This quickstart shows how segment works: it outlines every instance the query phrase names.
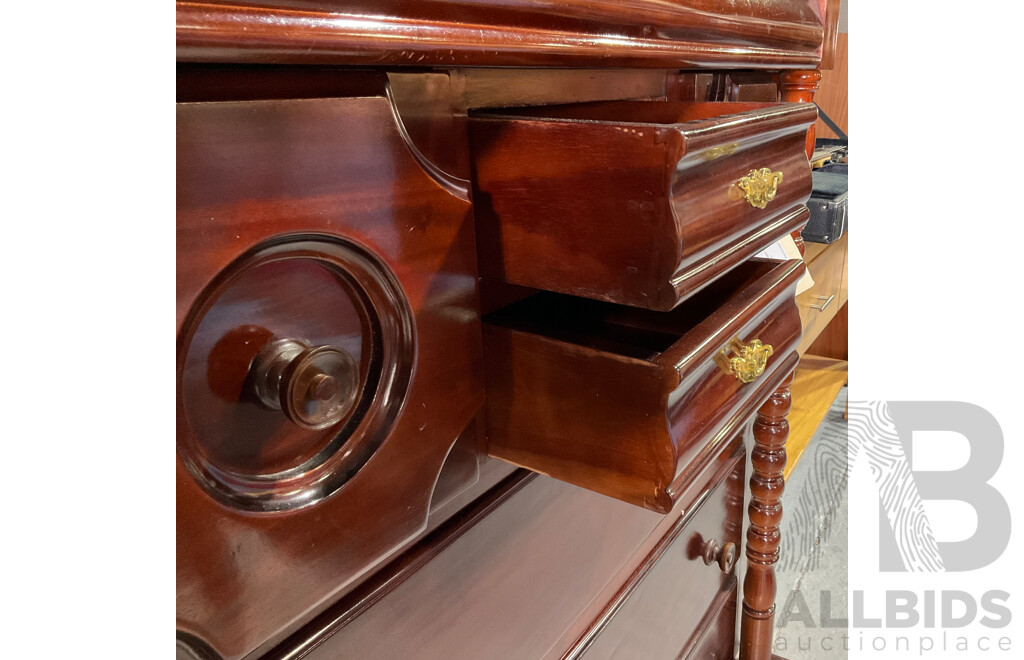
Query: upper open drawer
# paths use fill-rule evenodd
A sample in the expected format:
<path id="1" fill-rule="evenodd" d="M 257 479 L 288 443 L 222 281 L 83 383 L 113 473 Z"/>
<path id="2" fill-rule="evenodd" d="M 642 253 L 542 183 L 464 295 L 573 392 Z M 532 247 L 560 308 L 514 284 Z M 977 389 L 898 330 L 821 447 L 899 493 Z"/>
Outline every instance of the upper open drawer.
<path id="1" fill-rule="evenodd" d="M 806 130 L 818 117 L 813 104 L 761 103 L 697 103 L 626 101 L 512 109 L 477 115 L 470 122 L 474 169 L 474 202 L 478 231 L 479 268 L 482 276 L 526 286 L 662 311 L 669 310 L 734 266 L 804 225 L 809 216 L 804 204 L 811 193 L 811 173 L 805 150 Z"/>
<path id="2" fill-rule="evenodd" d="M 670 511 L 681 493 L 704 470 L 713 456 L 739 431 L 796 365 L 801 322 L 794 298 L 796 284 L 806 269 L 802 261 L 768 262 L 751 259 L 667 314 L 550 293 L 539 293 L 484 318 L 486 401 L 489 454 L 532 470 L 663 513 Z"/>

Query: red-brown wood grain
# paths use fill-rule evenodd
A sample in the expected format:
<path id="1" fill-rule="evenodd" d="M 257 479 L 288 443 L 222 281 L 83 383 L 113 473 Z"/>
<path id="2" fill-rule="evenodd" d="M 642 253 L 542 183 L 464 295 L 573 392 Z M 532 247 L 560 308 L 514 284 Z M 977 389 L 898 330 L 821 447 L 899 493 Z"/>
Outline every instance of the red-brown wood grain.
<path id="1" fill-rule="evenodd" d="M 633 657 L 676 659 L 687 646 L 695 646 L 713 622 L 706 619 L 707 613 L 717 616 L 720 609 L 731 603 L 734 609 L 737 585 L 733 566 L 725 573 L 716 562 L 708 566 L 703 560 L 704 546 L 709 543 L 732 544 L 736 552 L 742 545 L 740 531 L 736 523 L 742 520 L 742 513 L 733 506 L 728 486 L 729 480 L 742 479 L 744 463 L 737 454 L 726 473 L 722 473 L 702 492 L 695 505 L 688 508 L 670 532 L 665 535 L 599 620 L 595 637 L 587 642 L 583 656 L 587 660 L 598 660 L 617 657 L 626 648 Z M 730 645 L 717 648 L 720 657 L 731 656 Z"/>
<path id="2" fill-rule="evenodd" d="M 787 71 L 782 74 L 780 80 L 780 88 L 783 100 L 789 102 L 812 103 L 819 86 L 822 75 L 819 70 L 801 70 L 799 71 Z M 816 133 L 813 123 L 807 131 L 806 140 L 806 152 L 808 159 L 812 156 L 815 147 Z"/>
<path id="3" fill-rule="evenodd" d="M 804 225 L 809 216 L 804 204 L 811 191 L 810 168 L 803 150 L 806 131 L 817 117 L 812 105 L 761 103 L 621 102 L 513 109 L 471 117 L 470 126 L 474 163 L 474 192 L 481 276 L 510 283 L 666 312 L 739 263 Z M 776 197 L 762 209 L 750 205 L 736 183 L 752 170 L 764 168 L 784 173 Z"/>
<path id="4" fill-rule="evenodd" d="M 701 622 L 699 629 L 704 631 L 700 637 L 693 639 L 675 660 L 731 660 L 734 656 L 737 600 L 736 593 L 732 592 L 721 592 L 706 614 L 705 621 Z"/>
<path id="5" fill-rule="evenodd" d="M 826 5 L 824 13 L 824 30 L 822 46 L 822 58 L 818 68 L 823 71 L 834 69 L 837 55 L 839 49 L 838 44 L 840 9 L 841 2 L 846 0 L 818 0 Z"/>
<path id="6" fill-rule="evenodd" d="M 362 246 L 393 272 L 413 312 L 416 342 L 414 352 L 402 358 L 414 362 L 415 374 L 402 410 L 380 450 L 333 496 L 309 507 L 281 513 L 259 514 L 241 512 L 214 501 L 179 460 L 177 464 L 177 610 L 179 630 L 204 640 L 225 658 L 240 658 L 279 638 L 337 598 L 380 562 L 424 531 L 435 485 L 450 448 L 460 435 L 478 433 L 472 422 L 484 399 L 471 204 L 427 173 L 403 136 L 380 76 L 374 94 L 354 97 L 181 103 L 178 107 L 177 325 L 180 330 L 214 278 L 242 254 L 271 239 L 298 234 L 342 237 Z M 472 469 L 452 472 L 465 483 L 446 483 L 447 499 L 478 476 Z M 188 438 L 194 422 L 178 408 L 179 443 Z M 250 323 L 248 307 L 238 307 L 238 325 Z M 179 344 L 179 377 L 185 347 Z M 304 292 L 288 290 L 279 295 L 302 296 Z"/>
<path id="7" fill-rule="evenodd" d="M 800 336 L 799 314 L 792 295 L 805 267 L 800 260 L 780 263 L 748 262 L 668 315 L 543 293 L 489 316 L 484 324 L 489 454 L 513 463 L 660 512 L 669 511 L 698 471 L 745 422 L 798 360 L 794 351 Z M 719 367 L 714 356 L 736 336 L 747 342 L 757 338 L 775 348 L 762 377 L 745 385 Z"/>
<path id="8" fill-rule="evenodd" d="M 820 108 L 820 114 L 827 114 L 832 121 L 845 133 L 849 133 L 849 111 L 848 107 L 849 85 L 849 33 L 838 33 L 837 38 L 833 65 L 831 69 L 822 71 L 822 76 L 818 90 L 815 95 L 815 102 Z M 826 138 L 839 138 L 838 134 L 825 124 L 820 117 L 815 126 L 816 135 Z"/>
<path id="9" fill-rule="evenodd" d="M 636 598 L 644 608 L 661 606 L 665 616 L 675 615 L 673 637 L 680 645 L 667 655 L 674 659 L 692 630 L 697 638 L 714 626 L 688 590 L 666 589 L 654 594 L 644 576 L 666 573 L 674 582 L 689 579 L 700 585 L 703 603 L 735 591 L 735 581 L 687 554 L 687 545 L 700 534 L 728 533 L 743 515 L 731 505 L 724 481 L 743 471 L 740 438 L 734 437 L 695 480 L 669 516 L 662 516 L 540 475 L 527 481 L 515 474 L 498 490 L 448 522 L 406 554 L 342 600 L 324 616 L 269 653 L 266 659 L 361 657 L 436 659 L 521 657 L 546 659 L 603 657 L 598 651 L 586 652 L 596 640 L 616 638 L 615 612 L 631 609 Z M 704 526 L 680 525 L 684 510 Z"/>
<path id="10" fill-rule="evenodd" d="M 179 61 L 416 66 L 571 66 L 693 68 L 703 66 L 723 68 L 806 68 L 818 65 L 824 26 L 817 0 L 777 0 L 770 3 L 737 3 L 726 0 L 627 1 L 547 0 L 428 0 L 412 3 L 395 0 L 215 0 L 211 2 L 177 2 L 177 52 Z"/>
<path id="11" fill-rule="evenodd" d="M 541 261 L 570 264 L 578 295 L 632 287 L 632 305 L 674 310 L 667 315 L 626 310 L 572 349 L 551 351 L 550 336 L 488 324 L 488 341 L 507 333 L 487 358 L 488 378 L 509 379 L 495 389 L 492 453 L 667 514 L 663 515 L 556 481 L 516 472 L 498 493 L 483 494 L 514 467 L 485 456 L 484 389 L 473 212 L 486 227 L 488 197 L 479 190 L 470 206 L 466 115 L 474 108 L 631 99 L 700 101 L 768 98 L 767 81 L 798 68 L 779 84 L 787 100 L 805 101 L 823 48 L 820 0 L 742 4 L 728 0 L 632 1 L 399 0 L 178 1 L 178 335 L 217 275 L 244 253 L 276 237 L 300 232 L 347 238 L 375 255 L 400 283 L 415 320 L 414 378 L 401 414 L 379 451 L 334 495 L 307 508 L 272 514 L 237 511 L 213 500 L 178 459 L 177 598 L 179 636 L 226 658 L 363 657 L 493 657 L 514 647 L 517 657 L 599 657 L 638 629 L 651 632 L 631 647 L 676 658 L 731 657 L 736 609 L 735 586 L 714 567 L 686 554 L 698 535 L 741 540 L 743 483 L 735 454 L 756 408 L 760 406 L 752 484 L 759 564 L 747 578 L 744 653 L 759 660 L 770 654 L 772 600 L 772 499 L 778 488 L 774 454 L 784 413 L 777 403 L 800 331 L 791 296 L 800 267 L 742 263 L 751 253 L 806 222 L 807 165 L 796 157 L 814 108 L 734 104 L 748 119 L 721 118 L 723 104 L 688 104 L 670 121 L 655 102 L 605 122 L 619 137 L 570 134 L 560 143 L 572 149 L 523 162 L 548 180 L 543 198 L 583 190 L 587 195 L 533 215 L 543 248 L 531 246 L 521 273 L 548 278 L 530 285 L 560 290 Z M 760 335 L 777 349 L 762 380 L 741 387 L 715 370 L 712 354 L 735 336 Z M 787 171 L 779 196 L 764 212 L 723 206 L 712 190 L 761 165 Z M 301 317 L 324 293 L 283 280 L 264 289 Z M 599 239 L 582 249 L 556 224 L 593 200 L 601 201 L 576 228 Z M 482 302 L 488 312 L 533 292 L 494 281 L 499 291 Z M 644 138 L 666 140 L 642 153 L 628 151 L 645 122 L 658 128 Z M 240 384 L 212 369 L 211 387 L 230 399 Z M 485 271 L 510 262 L 481 243 L 479 259 Z M 649 221 L 650 190 L 656 191 L 663 222 Z M 644 300 L 628 267 L 649 276 Z M 656 187 L 630 176 L 648 166 Z M 191 421 L 179 409 L 178 433 L 189 434 Z M 249 415 L 240 426 L 250 430 L 264 419 Z M 346 315 L 336 300 L 324 314 Z M 621 268 L 631 239 L 634 261 Z M 552 117 L 579 109 L 544 109 Z M 594 125 L 578 114 L 569 125 Z M 500 111 L 522 120 L 530 111 Z M 621 343 L 631 332 L 648 340 Z M 689 121 L 690 133 L 669 127 Z"/>
<path id="12" fill-rule="evenodd" d="M 779 528 L 782 517 L 781 498 L 785 484 L 783 472 L 787 459 L 785 445 L 789 432 L 789 425 L 786 417 L 791 407 L 791 395 L 789 389 L 794 374 L 789 373 L 779 387 L 759 409 L 752 430 L 754 445 L 751 451 L 750 503 L 748 508 L 749 522 L 746 538 L 746 551 L 747 565 L 743 588 L 740 654 L 741 660 L 772 660 L 776 583 L 774 567 L 779 558 L 781 535 Z"/>

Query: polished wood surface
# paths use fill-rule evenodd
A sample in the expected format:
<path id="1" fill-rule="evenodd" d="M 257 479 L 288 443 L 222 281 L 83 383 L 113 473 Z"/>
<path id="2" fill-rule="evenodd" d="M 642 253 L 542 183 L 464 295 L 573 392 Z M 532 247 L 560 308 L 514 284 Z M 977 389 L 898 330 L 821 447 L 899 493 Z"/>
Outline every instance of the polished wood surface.
<path id="1" fill-rule="evenodd" d="M 512 469 L 488 481 L 488 489 L 477 492 L 457 508 L 456 512 L 434 527 L 419 541 L 349 593 L 260 657 L 264 660 L 279 660 L 305 657 L 322 642 L 390 593 L 481 521 L 490 515 L 538 475 L 522 470 Z M 489 461 L 484 464 L 486 468 L 504 464 L 499 461 Z"/>
<path id="2" fill-rule="evenodd" d="M 780 87 L 783 101 L 791 102 L 812 103 L 819 86 L 822 74 L 817 70 L 803 70 L 801 71 L 789 71 L 783 72 L 780 78 Z M 808 159 L 813 155 L 816 139 L 815 128 L 812 124 L 806 135 L 806 152 Z"/>
<path id="3" fill-rule="evenodd" d="M 697 476 L 670 516 L 663 516 L 542 476 L 513 476 L 501 490 L 452 520 L 335 606 L 328 616 L 272 651 L 267 659 L 406 658 L 449 660 L 453 658 L 592 658 L 585 651 L 605 634 L 614 639 L 615 612 L 627 606 L 637 588 L 649 589 L 648 582 L 640 580 L 667 562 L 702 586 L 709 603 L 716 593 L 729 593 L 731 581 L 698 557 L 689 558 L 687 547 L 699 534 L 735 537 L 743 516 L 728 477 L 743 474 L 738 436 L 721 450 L 707 470 Z M 696 608 L 688 591 L 664 592 L 663 608 L 701 618 L 705 608 Z M 680 523 L 684 510 L 688 519 L 707 521 L 701 529 Z"/>
<path id="4" fill-rule="evenodd" d="M 376 77 L 376 94 L 345 98 L 180 103 L 178 107 L 178 235 L 177 323 L 179 330 L 179 453 L 200 423 L 180 403 L 189 385 L 180 381 L 194 323 L 203 318 L 210 292 L 218 289 L 224 271 L 259 248 L 299 237 L 321 241 L 347 240 L 362 247 L 392 273 L 413 312 L 415 350 L 395 358 L 414 366 L 416 373 L 399 414 L 373 458 L 353 475 L 337 494 L 307 509 L 265 514 L 247 513 L 216 502 L 179 460 L 177 464 L 177 609 L 179 630 L 204 640 L 225 658 L 240 658 L 274 641 L 340 596 L 369 570 L 426 530 L 432 499 L 447 459 L 465 456 L 449 450 L 461 435 L 470 446 L 480 441 L 474 418 L 483 400 L 473 229 L 470 202 L 440 179 L 410 149 L 386 93 L 386 80 Z M 438 496 L 449 500 L 479 477 L 473 464 L 449 470 Z M 242 328 L 263 308 L 238 304 L 226 310 Z M 291 304 L 296 291 L 269 287 L 264 293 L 268 304 Z M 301 332 L 306 316 L 292 320 Z"/>
<path id="5" fill-rule="evenodd" d="M 662 311 L 670 310 L 734 266 L 803 226 L 809 216 L 804 204 L 811 192 L 810 168 L 803 150 L 805 133 L 817 115 L 812 105 L 757 103 L 614 102 L 498 111 L 472 116 L 470 125 L 481 276 L 510 283 Z M 776 196 L 762 209 L 750 205 L 737 185 L 741 178 L 761 167 L 784 173 Z"/>
<path id="6" fill-rule="evenodd" d="M 394 0 L 214 0 L 210 2 L 177 1 L 177 60 L 192 61 L 410 66 L 574 66 L 690 68 L 804 68 L 816 66 L 821 56 L 823 20 L 817 0 L 785 0 L 754 4 L 715 0 L 633 0 L 629 2 L 568 0 L 533 2 L 521 0 L 427 0 L 411 3 Z"/>
<path id="7" fill-rule="evenodd" d="M 731 660 L 734 656 L 736 629 L 737 596 L 735 591 L 730 592 L 722 591 L 708 610 L 705 617 L 698 629 L 704 630 L 703 635 L 691 641 L 683 652 L 676 658 L 680 660 Z"/>
<path id="8" fill-rule="evenodd" d="M 804 354 L 835 317 L 848 300 L 848 232 L 831 244 L 809 243 L 804 259 L 815 283 L 811 288 L 797 296 L 803 330 L 803 334 L 798 350 L 799 354 Z"/>
<path id="9" fill-rule="evenodd" d="M 754 445 L 751 451 L 750 503 L 748 508 L 749 522 L 746 537 L 746 573 L 744 578 L 740 650 L 740 660 L 770 660 L 773 640 L 776 587 L 774 565 L 778 561 L 781 536 L 779 528 L 783 513 L 781 499 L 785 484 L 783 473 L 786 462 L 786 443 L 790 428 L 786 418 L 792 403 L 789 387 L 793 373 L 789 373 L 781 385 L 758 410 L 752 431 Z"/>
<path id="10" fill-rule="evenodd" d="M 824 19 L 824 32 L 822 46 L 822 55 L 819 70 L 824 71 L 833 69 L 836 65 L 837 55 L 840 48 L 836 43 L 841 39 L 839 31 L 840 23 L 841 2 L 848 2 L 848 0 L 819 0 L 819 4 L 824 4 L 826 9 L 822 12 Z"/>
<path id="11" fill-rule="evenodd" d="M 456 93 L 454 104 L 458 109 L 476 109 L 565 104 L 614 100 L 665 99 L 670 85 L 679 75 L 678 71 L 654 69 L 563 69 L 456 68 L 450 71 Z"/>
<path id="12" fill-rule="evenodd" d="M 736 578 L 723 573 L 711 543 L 743 545 L 743 436 L 755 442 L 751 488 L 759 557 L 771 543 L 775 465 L 783 381 L 796 363 L 800 324 L 793 291 L 803 265 L 747 261 L 751 254 L 805 223 L 810 171 L 802 154 L 815 109 L 777 100 L 810 100 L 807 78 L 828 50 L 825 0 L 792 0 L 747 4 L 723 0 L 553 1 L 215 0 L 177 3 L 178 107 L 178 293 L 177 628 L 179 653 L 223 658 L 450 657 L 731 658 L 738 605 Z M 257 409 L 248 395 L 247 369 L 263 345 L 284 335 L 352 352 L 367 409 L 390 410 L 379 443 L 337 442 L 356 412 L 326 430 L 294 430 L 280 412 Z M 569 127 L 558 151 L 524 155 L 522 144 L 510 145 L 505 162 L 523 170 L 513 185 L 548 179 L 537 201 L 563 200 L 531 211 L 539 244 L 527 248 L 522 281 L 504 277 L 512 258 L 492 248 L 509 234 L 474 235 L 494 226 L 493 197 L 480 186 L 480 143 L 469 129 L 504 116 L 507 122 Z M 215 497 L 194 456 L 270 480 L 281 494 L 329 446 L 367 459 L 348 464 L 339 488 L 288 510 L 247 510 Z M 601 303 L 578 297 L 533 326 L 508 312 L 542 288 L 630 304 L 574 336 L 559 336 L 551 321 Z M 766 560 L 744 586 L 744 654 L 760 660 L 770 647 L 771 566 Z M 743 386 L 713 359 L 733 339 L 757 336 L 776 348 L 761 379 Z M 765 211 L 724 203 L 740 177 L 761 166 L 786 172 L 778 195 Z M 366 277 L 305 266 L 322 244 L 344 244 L 377 267 Z M 372 368 L 383 356 L 408 379 L 408 390 L 373 390 Z M 252 275 L 251 260 L 300 239 L 312 244 Z M 584 101 L 596 112 L 633 105 L 627 116 L 575 116 Z M 552 474 L 568 483 L 516 469 L 513 463 Z M 502 181 L 501 157 L 486 163 Z M 573 213 L 584 222 L 560 235 Z M 567 271 L 553 278 L 544 259 Z M 409 344 L 390 344 L 399 327 Z M 480 312 L 494 313 L 484 330 Z"/>
<path id="13" fill-rule="evenodd" d="M 849 133 L 848 126 L 848 82 L 849 78 L 848 65 L 848 33 L 838 33 L 833 66 L 830 70 L 823 70 L 818 92 L 815 96 L 815 101 L 821 109 L 825 113 L 845 132 Z M 824 138 L 835 138 L 840 137 L 819 119 L 816 125 L 816 136 Z"/>
<path id="14" fill-rule="evenodd" d="M 717 543 L 721 548 L 730 543 L 738 554 L 741 542 L 743 460 L 737 456 L 729 475 L 703 494 L 696 507 L 689 509 L 645 560 L 644 564 L 624 588 L 605 616 L 607 623 L 588 646 L 582 657 L 586 660 L 598 660 L 629 657 L 634 658 L 674 660 L 685 652 L 687 646 L 696 646 L 712 622 L 705 620 L 707 613 L 717 613 L 720 607 L 731 602 L 734 608 L 737 585 L 733 563 L 726 572 L 716 564 L 707 565 L 702 559 L 706 544 Z M 716 648 L 719 657 L 730 657 L 733 644 Z M 739 496 L 729 487 L 739 483 Z"/>
<path id="15" fill-rule="evenodd" d="M 669 512 L 695 472 L 738 430 L 796 363 L 795 349 L 800 337 L 799 318 L 792 294 L 805 269 L 802 261 L 747 262 L 669 314 L 634 309 L 551 294 L 540 294 L 487 317 L 484 328 L 489 454 L 504 460 L 656 511 Z M 762 377 L 746 385 L 717 365 L 715 355 L 738 336 L 746 342 L 757 338 L 775 348 Z"/>
<path id="16" fill-rule="evenodd" d="M 788 416 L 790 431 L 786 446 L 787 454 L 787 464 L 782 475 L 787 479 L 803 453 L 806 449 L 842 388 L 848 381 L 848 366 L 847 362 L 808 353 L 802 356 L 790 387 L 792 406 Z"/>

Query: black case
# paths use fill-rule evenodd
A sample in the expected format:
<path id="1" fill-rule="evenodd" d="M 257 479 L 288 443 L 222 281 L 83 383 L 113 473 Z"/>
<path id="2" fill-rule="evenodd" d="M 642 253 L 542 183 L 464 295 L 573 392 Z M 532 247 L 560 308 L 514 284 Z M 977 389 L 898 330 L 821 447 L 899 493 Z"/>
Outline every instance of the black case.
<path id="1" fill-rule="evenodd" d="M 802 234 L 805 241 L 821 243 L 832 243 L 846 232 L 848 220 L 848 177 L 846 164 L 833 164 L 812 172 L 812 194 L 807 203 L 811 216 Z"/>

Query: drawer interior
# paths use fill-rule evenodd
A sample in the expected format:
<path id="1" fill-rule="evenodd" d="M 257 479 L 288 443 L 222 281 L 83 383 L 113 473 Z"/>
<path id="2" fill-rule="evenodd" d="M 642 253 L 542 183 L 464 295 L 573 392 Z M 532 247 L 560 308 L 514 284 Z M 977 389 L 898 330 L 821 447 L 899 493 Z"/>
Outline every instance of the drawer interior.
<path id="1" fill-rule="evenodd" d="M 742 264 L 670 312 L 658 312 L 558 294 L 542 292 L 497 311 L 484 318 L 488 323 L 549 338 L 587 348 L 631 358 L 650 360 L 669 349 L 672 345 L 715 312 L 746 292 L 749 286 L 778 266 L 777 262 L 752 260 Z"/>
<path id="2" fill-rule="evenodd" d="M 805 266 L 796 260 L 784 262 L 747 261 L 672 311 L 662 313 L 551 293 L 539 293 L 486 316 L 484 330 L 488 454 L 508 462 L 654 510 L 668 512 L 683 490 L 731 436 L 747 423 L 755 410 L 795 366 L 801 321 L 792 295 Z M 724 365 L 720 355 L 755 340 L 772 347 L 751 379 L 743 380 Z"/>
<path id="3" fill-rule="evenodd" d="M 781 104 L 761 102 L 681 102 L 640 100 L 628 101 L 594 102 L 558 105 L 494 109 L 475 113 L 475 116 L 502 116 L 557 120 L 579 120 L 615 123 L 625 123 L 671 125 L 720 117 L 757 110 L 777 108 Z"/>

